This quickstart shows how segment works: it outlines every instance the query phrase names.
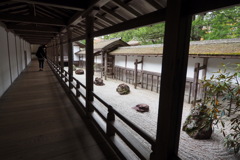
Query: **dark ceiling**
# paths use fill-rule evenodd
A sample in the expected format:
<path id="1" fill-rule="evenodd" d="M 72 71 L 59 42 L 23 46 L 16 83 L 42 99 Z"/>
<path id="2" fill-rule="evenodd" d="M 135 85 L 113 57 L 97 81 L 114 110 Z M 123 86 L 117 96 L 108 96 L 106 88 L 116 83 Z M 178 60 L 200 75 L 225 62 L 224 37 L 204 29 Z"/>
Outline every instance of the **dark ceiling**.
<path id="1" fill-rule="evenodd" d="M 47 43 L 52 39 L 61 33 L 66 33 L 66 28 L 70 26 L 73 27 L 73 40 L 77 40 L 84 39 L 85 33 L 85 17 L 94 12 L 94 36 L 98 36 L 137 27 L 154 23 L 160 22 L 165 20 L 165 13 L 167 4 L 167 0 L 0 0 L 0 21 L 4 23 L 8 29 L 12 31 L 27 41 L 32 44 L 43 44 Z M 210 3 L 206 0 L 189 0 L 186 12 L 186 14 L 193 14 L 217 8 L 240 3 L 239 0 L 214 0 Z M 212 2 L 218 2 L 217 4 Z"/>

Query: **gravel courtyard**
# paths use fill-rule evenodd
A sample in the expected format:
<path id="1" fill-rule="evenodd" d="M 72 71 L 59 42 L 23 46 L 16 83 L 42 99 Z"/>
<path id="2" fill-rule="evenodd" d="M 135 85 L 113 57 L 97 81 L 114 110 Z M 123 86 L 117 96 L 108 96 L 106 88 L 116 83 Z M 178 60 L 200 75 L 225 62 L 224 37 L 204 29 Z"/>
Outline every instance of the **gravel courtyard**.
<path id="1" fill-rule="evenodd" d="M 139 88 L 135 89 L 133 85 L 128 84 L 130 88 L 131 92 L 127 95 L 120 95 L 115 91 L 118 85 L 125 82 L 108 78 L 106 81 L 104 80 L 105 86 L 98 86 L 94 85 L 94 93 L 95 93 L 109 104 L 113 106 L 119 112 L 141 128 L 148 132 L 152 137 L 155 137 L 156 133 L 158 107 L 159 94 L 151 91 Z M 240 160 L 240 155 L 235 155 L 231 153 L 226 150 L 221 142 L 222 136 L 219 129 L 215 128 L 211 139 L 207 140 L 195 140 L 189 137 L 185 132 L 181 132 L 180 138 L 179 149 L 179 156 L 181 159 L 190 160 Z M 144 103 L 150 105 L 150 112 L 140 113 L 131 108 L 140 103 Z M 183 123 L 189 113 L 190 109 L 190 105 L 184 102 L 182 122 Z M 85 75 L 78 75 L 74 74 L 75 78 L 85 85 Z M 143 142 L 150 150 L 150 146 L 143 141 Z M 100 77 L 96 73 L 95 77 L 96 76 Z"/>

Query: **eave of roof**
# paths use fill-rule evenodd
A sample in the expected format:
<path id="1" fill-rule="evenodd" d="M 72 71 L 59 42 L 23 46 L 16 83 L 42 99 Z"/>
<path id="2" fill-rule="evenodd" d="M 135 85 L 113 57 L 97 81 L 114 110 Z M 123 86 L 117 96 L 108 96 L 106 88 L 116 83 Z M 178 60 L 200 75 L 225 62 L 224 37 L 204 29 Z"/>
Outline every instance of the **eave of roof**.
<path id="1" fill-rule="evenodd" d="M 236 57 L 240 57 L 240 40 L 239 38 L 237 39 L 228 39 L 216 40 L 196 41 L 190 42 L 190 44 L 189 55 L 195 57 L 193 56 L 200 57 L 208 57 L 221 56 Z M 117 49 L 109 53 L 111 55 L 159 55 L 161 56 L 163 52 L 163 45 L 161 44 L 157 44 L 155 45 L 148 45 L 138 46 L 124 47 L 120 47 Z"/>
<path id="2" fill-rule="evenodd" d="M 95 54 L 102 51 L 107 52 L 109 52 L 116 49 L 117 48 L 121 46 L 128 46 L 128 44 L 120 39 L 118 38 L 114 38 L 116 39 L 107 40 L 99 42 L 94 44 L 94 54 Z M 81 51 L 74 54 L 85 54 L 85 50 L 83 50 Z"/>

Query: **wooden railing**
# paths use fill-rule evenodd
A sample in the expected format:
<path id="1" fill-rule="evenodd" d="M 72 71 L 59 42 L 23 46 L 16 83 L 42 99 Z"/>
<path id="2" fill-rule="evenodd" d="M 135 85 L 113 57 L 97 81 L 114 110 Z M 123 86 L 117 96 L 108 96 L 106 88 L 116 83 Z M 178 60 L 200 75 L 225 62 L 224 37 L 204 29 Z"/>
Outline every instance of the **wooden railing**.
<path id="1" fill-rule="evenodd" d="M 90 115 L 91 117 L 101 130 L 101 131 L 113 147 L 119 151 L 116 152 L 121 154 L 120 156 L 126 159 L 150 159 L 150 155 L 152 151 L 151 148 L 155 143 L 155 139 L 149 135 L 146 131 L 142 129 L 133 123 L 127 118 L 116 110 L 114 108 L 93 92 L 92 93 L 94 100 L 91 102 L 87 102 L 86 96 L 86 87 L 74 77 L 72 78 L 72 82 L 69 83 L 69 75 L 67 71 L 61 70 L 60 66 L 53 63 L 53 62 L 49 61 L 49 64 L 55 74 L 62 84 L 69 88 L 69 91 L 73 94 L 75 99 L 79 102 L 80 106 L 88 116 Z M 88 113 L 86 112 L 90 112 L 86 108 L 86 103 L 91 104 L 94 112 Z M 148 145 L 145 145 L 140 141 L 144 141 Z"/>

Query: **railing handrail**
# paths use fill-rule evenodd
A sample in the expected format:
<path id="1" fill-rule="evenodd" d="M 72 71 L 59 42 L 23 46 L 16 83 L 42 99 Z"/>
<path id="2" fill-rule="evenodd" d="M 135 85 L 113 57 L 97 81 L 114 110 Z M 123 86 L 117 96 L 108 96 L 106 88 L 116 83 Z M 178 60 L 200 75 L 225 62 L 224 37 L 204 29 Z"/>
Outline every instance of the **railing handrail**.
<path id="1" fill-rule="evenodd" d="M 114 113 L 124 122 L 131 128 L 140 135 L 147 141 L 151 144 L 154 144 L 155 140 L 147 133 L 136 125 L 130 121 L 121 114 L 118 111 L 111 107 Z M 102 104 L 108 108 L 110 107 L 108 106 L 112 106 L 107 103 L 94 93 L 93 92 L 94 97 L 96 97 Z"/>
<path id="2" fill-rule="evenodd" d="M 107 108 L 108 108 L 108 114 L 110 113 L 116 116 L 122 121 L 129 127 L 144 139 L 149 143 L 149 144 L 154 145 L 155 141 L 153 137 L 152 137 L 147 133 L 136 125 L 121 114 L 110 105 L 97 95 L 93 92 L 92 93 L 93 97 L 97 99 L 100 102 Z M 61 66 L 57 65 L 50 61 L 51 68 L 53 68 L 56 75 L 60 77 L 62 82 L 63 82 L 66 84 L 62 78 L 68 78 L 65 76 L 69 75 L 68 71 L 63 70 L 63 72 L 61 72 L 62 70 L 58 68 L 61 68 Z M 106 117 L 92 104 L 93 107 L 97 114 L 104 120 L 106 124 L 111 126 L 112 127 L 119 133 L 121 133 L 121 129 L 115 126 L 114 123 L 108 123 L 110 122 L 108 118 Z M 85 96 L 81 93 L 78 86 L 74 86 L 71 81 L 71 83 L 69 85 L 71 84 L 74 89 L 80 93 L 75 93 L 78 94 L 79 94 L 87 101 Z M 74 77 L 73 76 L 73 80 L 75 80 L 77 84 L 78 85 L 79 85 L 85 89 L 86 89 L 86 85 L 85 87 L 79 80 Z M 131 145 L 128 147 L 132 148 L 134 146 L 129 144 L 131 143 L 125 138 L 123 140 L 128 142 L 125 144 Z M 133 149 L 134 152 L 141 157 L 145 155 L 141 155 L 136 149 Z M 60 73 L 61 76 L 59 76 Z M 47 61 L 49 62 L 49 60 Z M 113 120 L 114 122 L 114 119 Z"/>

